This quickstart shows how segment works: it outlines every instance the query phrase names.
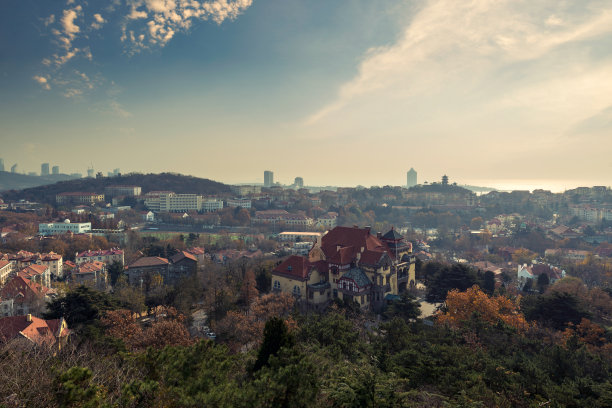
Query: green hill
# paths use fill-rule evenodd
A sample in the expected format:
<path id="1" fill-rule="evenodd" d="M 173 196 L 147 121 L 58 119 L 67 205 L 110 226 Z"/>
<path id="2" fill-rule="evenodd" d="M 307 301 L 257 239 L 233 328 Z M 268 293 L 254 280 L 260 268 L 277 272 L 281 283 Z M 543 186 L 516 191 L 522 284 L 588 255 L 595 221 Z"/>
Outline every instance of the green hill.
<path id="1" fill-rule="evenodd" d="M 228 185 L 207 179 L 171 173 L 151 174 L 132 173 L 115 177 L 85 178 L 58 182 L 53 184 L 18 190 L 3 191 L 2 196 L 5 200 L 16 200 L 23 199 L 51 204 L 55 202 L 55 195 L 64 192 L 91 192 L 104 193 L 105 187 L 113 185 L 129 185 L 140 186 L 143 194 L 152 191 L 166 190 L 178 193 L 191 193 L 207 195 L 228 193 L 231 191 Z"/>

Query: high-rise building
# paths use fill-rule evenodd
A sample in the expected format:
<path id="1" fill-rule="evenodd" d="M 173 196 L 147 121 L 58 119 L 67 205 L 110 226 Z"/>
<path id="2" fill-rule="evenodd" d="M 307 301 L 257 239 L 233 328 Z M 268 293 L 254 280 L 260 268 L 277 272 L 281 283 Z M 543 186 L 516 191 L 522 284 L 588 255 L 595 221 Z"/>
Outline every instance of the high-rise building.
<path id="1" fill-rule="evenodd" d="M 89 178 L 93 178 L 94 176 L 94 169 L 92 168 L 88 168 L 87 171 L 87 177 Z"/>
<path id="2" fill-rule="evenodd" d="M 296 177 L 294 181 L 294 185 L 298 188 L 303 188 L 304 184 L 304 182 L 302 177 Z"/>
<path id="3" fill-rule="evenodd" d="M 59 166 L 53 166 L 52 169 L 52 174 L 55 175 L 59 175 Z"/>
<path id="4" fill-rule="evenodd" d="M 48 176 L 49 174 L 49 163 L 42 163 L 41 166 L 41 176 Z"/>
<path id="5" fill-rule="evenodd" d="M 4 161 L 1 157 L 0 159 L 0 171 L 5 171 L 4 162 Z"/>
<path id="6" fill-rule="evenodd" d="M 417 173 L 412 167 L 407 173 L 407 187 L 409 188 L 417 185 Z"/>
<path id="7" fill-rule="evenodd" d="M 273 186 L 274 182 L 273 172 L 268 170 L 267 170 L 265 171 L 264 172 L 264 185 L 265 187 L 269 187 Z"/>
<path id="8" fill-rule="evenodd" d="M 17 163 L 12 166 L 11 167 L 11 173 L 16 173 L 17 171 L 17 166 L 18 164 Z"/>

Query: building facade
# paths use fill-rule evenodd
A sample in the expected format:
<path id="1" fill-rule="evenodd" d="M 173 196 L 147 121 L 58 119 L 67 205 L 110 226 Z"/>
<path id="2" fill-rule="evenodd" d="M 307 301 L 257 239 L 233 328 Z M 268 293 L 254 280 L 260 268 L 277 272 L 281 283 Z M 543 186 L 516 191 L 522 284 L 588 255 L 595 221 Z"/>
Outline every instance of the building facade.
<path id="1" fill-rule="evenodd" d="M 66 220 L 62 223 L 43 223 L 39 224 L 39 234 L 43 236 L 54 235 L 58 235 L 63 234 L 69 232 L 76 234 L 86 233 L 91 232 L 91 222 L 83 223 L 71 223 L 70 220 Z"/>
<path id="2" fill-rule="evenodd" d="M 272 171 L 267 170 L 265 171 L 264 172 L 264 186 L 266 187 L 270 187 L 274 185 L 274 176 Z"/>
<path id="3" fill-rule="evenodd" d="M 417 185 L 417 173 L 412 167 L 407 173 L 407 187 L 409 188 Z"/>
<path id="4" fill-rule="evenodd" d="M 56 203 L 60 205 L 67 204 L 87 204 L 91 205 L 100 202 L 105 202 L 104 194 L 93 193 L 87 192 L 64 192 L 56 195 Z"/>
<path id="5" fill-rule="evenodd" d="M 84 251 L 76 254 L 75 259 L 76 264 L 79 265 L 88 262 L 97 261 L 102 262 L 106 264 L 110 264 L 114 262 L 118 262 L 122 265 L 124 265 L 124 251 L 119 248 L 112 248 L 108 250 Z"/>

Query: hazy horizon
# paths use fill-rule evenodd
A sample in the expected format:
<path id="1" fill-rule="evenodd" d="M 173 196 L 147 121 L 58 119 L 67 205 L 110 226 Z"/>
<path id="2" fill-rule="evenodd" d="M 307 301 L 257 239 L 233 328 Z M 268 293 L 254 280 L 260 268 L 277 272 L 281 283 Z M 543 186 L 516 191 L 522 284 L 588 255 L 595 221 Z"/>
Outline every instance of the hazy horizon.
<path id="1" fill-rule="evenodd" d="M 300 175 L 308 185 L 405 185 L 406 171 L 413 166 L 419 173 L 419 182 L 434 182 L 447 173 L 453 183 L 488 186 L 530 186 L 560 191 L 580 185 L 612 185 L 612 3 L 594 0 L 573 4 L 545 0 L 540 2 L 431 0 L 422 2 L 391 0 L 350 2 L 243 0 L 138 0 L 38 2 L 33 0 L 8 0 L 0 17 L 0 154 L 6 169 L 18 162 L 20 171 L 40 171 L 40 162 L 58 165 L 63 173 L 84 173 L 91 164 L 97 171 L 152 172 L 174 171 L 229 183 L 262 182 L 264 169 L 274 170 L 276 180 L 289 185 Z"/>

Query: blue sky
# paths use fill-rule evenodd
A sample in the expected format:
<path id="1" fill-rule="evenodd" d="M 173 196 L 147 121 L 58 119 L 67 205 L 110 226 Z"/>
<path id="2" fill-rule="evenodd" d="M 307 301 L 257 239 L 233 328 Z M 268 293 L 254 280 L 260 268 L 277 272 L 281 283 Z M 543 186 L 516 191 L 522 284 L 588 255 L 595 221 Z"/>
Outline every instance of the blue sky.
<path id="1" fill-rule="evenodd" d="M 298 175 L 311 185 L 403 185 L 408 168 L 418 169 L 420 181 L 438 179 L 444 173 L 460 183 L 484 183 L 539 180 L 541 184 L 612 184 L 612 5 L 607 1 L 564 2 L 552 1 L 381 1 L 213 0 L 167 0 L 61 1 L 5 0 L 0 20 L 0 155 L 9 166 L 17 162 L 21 171 L 39 171 L 41 161 L 57 165 L 65 172 L 83 172 L 90 164 L 104 172 L 119 166 L 123 171 L 174 171 L 229 182 L 263 181 L 263 169 L 273 170 L 278 181 L 289 183 Z"/>

